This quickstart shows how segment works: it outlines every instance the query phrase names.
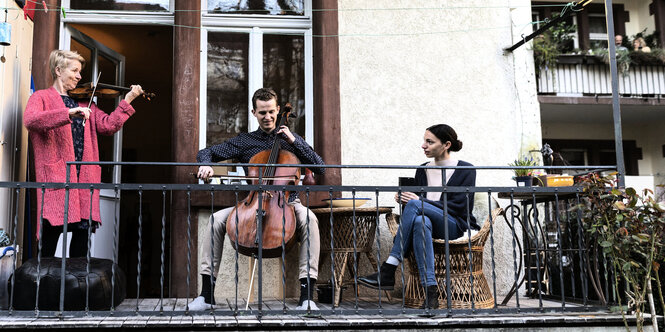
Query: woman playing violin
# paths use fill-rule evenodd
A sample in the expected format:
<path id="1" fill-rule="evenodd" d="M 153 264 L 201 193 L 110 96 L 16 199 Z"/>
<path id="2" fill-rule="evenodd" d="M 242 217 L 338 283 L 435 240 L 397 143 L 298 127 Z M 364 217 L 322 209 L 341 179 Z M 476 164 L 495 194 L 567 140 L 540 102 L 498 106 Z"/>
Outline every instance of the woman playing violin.
<path id="1" fill-rule="evenodd" d="M 68 96 L 68 92 L 76 87 L 81 77 L 81 70 L 85 63 L 85 59 L 76 52 L 63 50 L 53 50 L 49 57 L 49 68 L 54 82 L 50 88 L 37 91 L 29 98 L 24 115 L 24 123 L 29 132 L 29 136 L 34 150 L 35 176 L 37 182 L 66 182 L 66 161 L 99 161 L 97 134 L 112 135 L 122 128 L 123 124 L 135 111 L 130 103 L 144 92 L 139 85 L 134 85 L 111 114 L 107 114 L 88 100 L 77 101 Z M 72 189 L 69 196 L 68 217 L 68 231 L 72 232 L 69 257 L 87 256 L 87 231 L 90 226 L 93 232 L 101 223 L 99 204 L 99 191 L 95 189 L 91 203 L 88 189 Z M 40 231 L 43 257 L 54 256 L 58 239 L 63 230 L 65 189 L 46 189 L 43 196 L 41 190 L 37 190 L 38 215 L 43 215 L 44 222 Z M 101 167 L 97 165 L 77 165 L 72 170 L 69 181 L 75 183 L 99 183 L 101 179 Z"/>
<path id="2" fill-rule="evenodd" d="M 380 279 L 381 289 L 393 289 L 395 281 L 394 275 L 397 266 L 408 251 L 413 250 L 422 283 L 426 290 L 428 308 L 438 309 L 438 291 L 434 265 L 433 238 L 441 239 L 445 238 L 445 229 L 448 229 L 448 239 L 452 240 L 462 236 L 468 228 L 479 229 L 475 218 L 466 212 L 473 210 L 473 195 L 468 196 L 464 193 L 446 193 L 447 216 L 444 212 L 444 195 L 440 192 L 429 192 L 420 195 L 410 192 L 404 192 L 394 196 L 397 203 L 405 204 L 400 224 L 389 258 L 382 265 L 379 273 L 357 279 L 361 284 L 373 288 L 378 288 Z M 427 128 L 424 135 L 424 141 L 421 147 L 428 158 L 434 158 L 433 162 L 424 163 L 420 166 L 472 166 L 469 162 L 454 159 L 449 152 L 462 149 L 462 142 L 458 140 L 456 132 L 449 125 L 439 124 Z M 459 186 L 464 187 L 475 186 L 476 171 L 472 169 L 447 169 L 445 173 L 445 184 L 449 186 Z M 417 186 L 441 187 L 444 183 L 442 169 L 421 169 L 416 170 L 415 181 Z"/>

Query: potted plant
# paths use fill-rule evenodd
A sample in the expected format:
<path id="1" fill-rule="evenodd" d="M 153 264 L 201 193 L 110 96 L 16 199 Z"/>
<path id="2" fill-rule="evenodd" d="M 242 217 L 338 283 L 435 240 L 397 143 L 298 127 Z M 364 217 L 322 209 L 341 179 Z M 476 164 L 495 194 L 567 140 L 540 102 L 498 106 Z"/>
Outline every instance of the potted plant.
<path id="1" fill-rule="evenodd" d="M 665 307 L 658 270 L 665 261 L 665 206 L 655 200 L 651 191 L 646 189 L 641 194 L 632 188 L 616 188 L 614 175 L 603 176 L 593 173 L 580 178 L 580 184 L 584 190 L 583 203 L 570 208 L 571 214 L 579 214 L 585 234 L 586 249 L 585 254 L 592 275 L 590 279 L 594 288 L 598 290 L 601 280 L 598 270 L 611 271 L 613 276 L 609 281 L 617 298 L 616 308 L 623 314 L 629 310 L 635 315 L 638 331 L 643 331 L 644 313 L 648 309 L 653 316 L 656 304 L 655 297 L 661 308 Z M 610 302 L 600 292 L 600 300 L 604 303 Z M 624 314 L 624 323 L 628 326 Z"/>
<path id="2" fill-rule="evenodd" d="M 572 51 L 573 39 L 572 35 L 575 31 L 575 25 L 571 25 L 563 20 L 544 32 L 533 40 L 532 48 L 534 56 L 534 61 L 538 74 L 541 69 L 548 70 L 555 67 L 559 59 L 563 60 L 563 63 L 569 63 L 568 60 L 573 61 L 572 63 L 578 63 L 581 58 L 577 55 L 570 57 L 560 57 L 561 54 L 565 54 Z"/>
<path id="3" fill-rule="evenodd" d="M 515 175 L 513 178 L 516 182 L 518 186 L 531 186 L 533 181 L 533 176 L 535 169 L 517 168 L 513 170 Z M 538 166 L 538 162 L 531 157 L 521 156 L 513 162 L 508 164 L 510 166 L 523 167 L 534 166 Z"/>

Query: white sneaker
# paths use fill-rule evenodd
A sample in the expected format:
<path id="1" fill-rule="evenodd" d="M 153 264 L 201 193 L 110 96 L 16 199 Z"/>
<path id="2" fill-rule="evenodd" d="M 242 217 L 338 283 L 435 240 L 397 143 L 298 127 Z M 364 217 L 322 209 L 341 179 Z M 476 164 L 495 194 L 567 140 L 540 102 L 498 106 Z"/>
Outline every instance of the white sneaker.
<path id="1" fill-rule="evenodd" d="M 196 298 L 193 301 L 188 304 L 190 312 L 191 311 L 201 311 L 209 309 L 213 308 L 212 307 L 212 305 L 205 302 L 204 296 L 200 296 Z"/>
<path id="2" fill-rule="evenodd" d="M 308 308 L 308 303 L 311 310 L 319 310 L 319 309 L 314 301 L 309 300 L 305 300 L 302 305 L 296 307 L 295 309 L 298 310 L 307 310 Z"/>

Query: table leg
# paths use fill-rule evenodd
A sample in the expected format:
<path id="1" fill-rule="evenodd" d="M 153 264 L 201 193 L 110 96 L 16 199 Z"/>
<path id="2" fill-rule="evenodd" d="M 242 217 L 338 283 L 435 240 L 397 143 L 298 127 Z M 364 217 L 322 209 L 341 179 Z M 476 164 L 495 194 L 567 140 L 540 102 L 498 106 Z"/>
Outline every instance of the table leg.
<path id="1" fill-rule="evenodd" d="M 336 275 L 335 286 L 334 302 L 336 306 L 339 306 L 341 299 L 341 287 L 343 286 L 345 271 L 346 273 L 347 264 L 349 261 L 349 253 L 341 253 L 335 254 L 335 266 L 340 268 L 340 272 Z"/>

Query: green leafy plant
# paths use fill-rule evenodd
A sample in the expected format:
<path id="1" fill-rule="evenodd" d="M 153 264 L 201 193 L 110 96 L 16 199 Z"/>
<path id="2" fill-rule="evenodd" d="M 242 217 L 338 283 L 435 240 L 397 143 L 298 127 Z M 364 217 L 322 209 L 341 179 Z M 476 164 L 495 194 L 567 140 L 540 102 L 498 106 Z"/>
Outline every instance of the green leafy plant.
<path id="1" fill-rule="evenodd" d="M 511 166 L 521 167 L 524 166 L 538 166 L 538 161 L 533 159 L 532 157 L 522 156 L 507 165 Z M 517 168 L 513 170 L 516 177 L 527 176 L 533 176 L 535 169 L 523 169 Z"/>
<path id="2" fill-rule="evenodd" d="M 653 48 L 650 53 L 631 51 L 616 51 L 616 57 L 618 71 L 625 76 L 632 65 L 665 65 L 665 50 L 658 48 Z M 609 53 L 607 49 L 595 49 L 593 52 L 597 58 L 601 59 L 604 63 L 609 65 Z"/>
<path id="3" fill-rule="evenodd" d="M 629 69 L 632 62 L 631 56 L 629 55 L 633 52 L 626 50 L 621 51 L 617 51 L 616 54 L 617 70 L 623 75 L 627 75 Z M 610 62 L 608 49 L 595 49 L 593 52 L 596 56 L 601 59 L 604 63 L 609 65 Z"/>
<path id="4" fill-rule="evenodd" d="M 607 261 L 604 271 L 611 271 L 613 276 L 610 281 L 618 300 L 618 307 L 621 311 L 627 330 L 628 326 L 625 314 L 626 308 L 633 311 L 636 318 L 638 331 L 643 331 L 645 304 L 649 301 L 651 313 L 655 314 L 652 293 L 652 279 L 657 286 L 658 296 L 661 307 L 665 308 L 658 272 L 660 265 L 664 262 L 665 210 L 653 197 L 651 190 L 645 190 L 641 195 L 632 188 L 622 189 L 615 187 L 615 176 L 601 176 L 596 173 L 581 178 L 579 183 L 584 189 L 584 203 L 572 208 L 570 212 L 579 213 L 586 235 L 587 255 L 590 253 L 595 266 L 589 268 L 592 273 L 592 286 L 598 290 L 599 284 L 599 255 Z M 600 292 L 601 301 L 607 303 Z"/>
<path id="5" fill-rule="evenodd" d="M 556 60 L 559 55 L 572 50 L 571 44 L 573 37 L 571 34 L 575 32 L 575 26 L 562 21 L 552 27 L 534 39 L 532 49 L 534 54 L 535 68 L 549 70 L 547 69 L 556 67 Z"/>

